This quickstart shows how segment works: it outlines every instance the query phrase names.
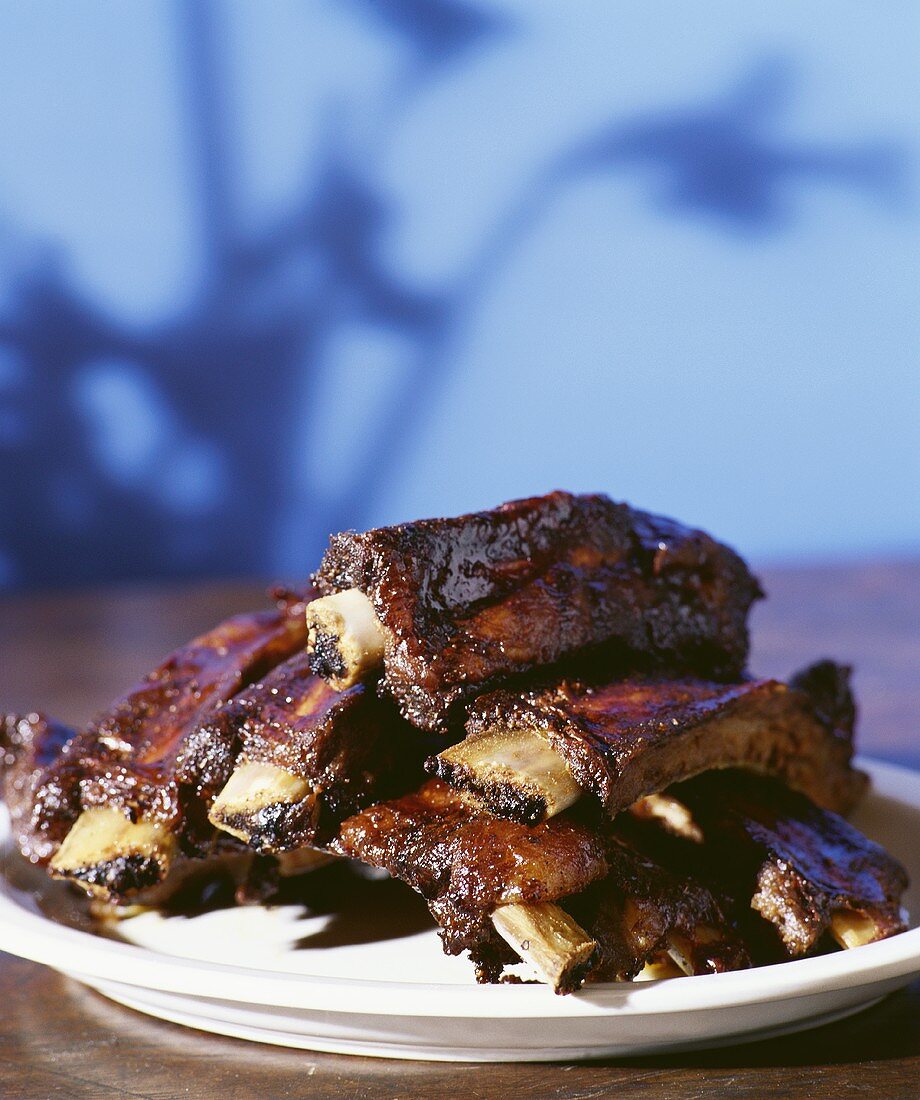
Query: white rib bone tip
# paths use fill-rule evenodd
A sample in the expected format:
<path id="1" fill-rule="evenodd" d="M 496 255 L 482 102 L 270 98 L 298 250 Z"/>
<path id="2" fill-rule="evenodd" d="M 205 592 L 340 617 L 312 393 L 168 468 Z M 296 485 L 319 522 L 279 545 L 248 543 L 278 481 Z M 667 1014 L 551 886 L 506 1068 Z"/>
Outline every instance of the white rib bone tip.
<path id="1" fill-rule="evenodd" d="M 383 663 L 385 650 L 386 634 L 369 598 L 358 589 L 350 589 L 311 601 L 306 607 L 306 619 L 308 631 L 308 647 L 320 660 L 321 675 L 337 690 L 345 690 L 365 678 Z"/>
<path id="2" fill-rule="evenodd" d="M 842 948 L 851 949 L 873 942 L 880 937 L 877 922 L 869 915 L 850 910 L 843 910 L 835 913 L 831 916 L 830 930 L 833 937 Z"/>
<path id="3" fill-rule="evenodd" d="M 596 942 L 560 907 L 551 902 L 528 904 L 509 904 L 501 906 L 494 911 L 491 918 L 494 928 L 521 958 L 531 966 L 541 980 L 558 992 L 567 990 L 572 972 L 588 963 L 597 946 Z"/>
<path id="4" fill-rule="evenodd" d="M 466 739 L 439 754 L 439 758 L 458 769 L 458 783 L 471 788 L 474 794 L 482 791 L 487 802 L 489 789 L 503 788 L 520 792 L 522 802 L 541 801 L 545 806 L 545 818 L 553 817 L 573 805 L 582 795 L 582 790 L 571 774 L 565 761 L 540 732 L 527 729 L 494 729 L 484 734 Z"/>
<path id="5" fill-rule="evenodd" d="M 132 856 L 156 860 L 165 876 L 176 848 L 176 839 L 162 823 L 142 819 L 134 823 L 115 807 L 99 807 L 83 810 L 48 866 L 51 874 L 58 877 L 73 878 L 80 872 Z"/>
<path id="6" fill-rule="evenodd" d="M 294 804 L 302 801 L 310 795 L 312 788 L 300 777 L 275 765 L 263 763 L 243 763 L 237 767 L 224 787 L 216 797 L 209 811 L 209 820 L 216 827 L 244 841 L 249 840 L 249 832 L 243 828 L 243 822 L 269 806 L 283 804 Z"/>

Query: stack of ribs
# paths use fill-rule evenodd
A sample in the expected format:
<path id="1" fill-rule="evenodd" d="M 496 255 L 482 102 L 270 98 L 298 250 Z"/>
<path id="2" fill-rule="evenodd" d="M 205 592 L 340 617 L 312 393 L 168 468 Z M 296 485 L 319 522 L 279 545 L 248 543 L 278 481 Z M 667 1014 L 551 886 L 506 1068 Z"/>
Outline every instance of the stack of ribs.
<path id="1" fill-rule="evenodd" d="M 468 953 L 480 981 L 539 979 L 563 994 L 590 983 L 714 973 L 870 942 L 904 930 L 902 866 L 844 819 L 863 795 L 867 778 L 852 765 L 855 710 L 846 667 L 822 660 L 783 683 L 749 676 L 747 615 L 762 590 L 739 555 L 707 534 L 599 496 L 556 492 L 479 513 L 334 536 L 309 587 L 279 594 L 276 610 L 232 619 L 180 650 L 86 729 L 78 734 L 40 716 L 9 717 L 3 729 L 6 797 L 22 854 L 119 911 L 160 903 L 189 875 L 235 866 L 238 899 L 260 898 L 279 879 L 341 856 L 384 870 L 424 896 L 448 954 Z"/>

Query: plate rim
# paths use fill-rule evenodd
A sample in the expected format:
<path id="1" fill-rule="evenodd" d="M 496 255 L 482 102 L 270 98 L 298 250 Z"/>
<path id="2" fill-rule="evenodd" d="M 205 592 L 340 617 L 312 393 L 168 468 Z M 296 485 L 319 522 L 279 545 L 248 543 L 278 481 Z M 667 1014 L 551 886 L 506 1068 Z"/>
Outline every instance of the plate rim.
<path id="1" fill-rule="evenodd" d="M 295 974 L 177 956 L 70 928 L 23 906 L 0 881 L 0 947 L 11 954 L 92 980 L 112 981 L 138 988 L 274 1007 L 368 1015 L 499 1018 L 520 1017 L 543 1018 L 654 1015 L 737 1007 L 759 1001 L 804 997 L 858 984 L 875 984 L 920 973 L 920 926 L 854 950 L 729 973 L 697 976 L 677 982 L 599 983 L 567 997 L 556 996 L 543 986 L 526 984 L 484 986 Z M 920 772 L 887 762 L 859 756 L 856 762 L 869 772 L 876 793 L 920 811 Z M 0 844 L 9 838 L 9 823 L 5 811 L 0 818 Z"/>

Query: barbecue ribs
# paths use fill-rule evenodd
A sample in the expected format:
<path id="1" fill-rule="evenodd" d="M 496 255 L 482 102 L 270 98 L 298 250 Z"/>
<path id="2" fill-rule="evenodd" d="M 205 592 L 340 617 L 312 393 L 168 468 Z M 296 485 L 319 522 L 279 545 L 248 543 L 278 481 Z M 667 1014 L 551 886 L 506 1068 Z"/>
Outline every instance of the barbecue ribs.
<path id="1" fill-rule="evenodd" d="M 671 840 L 673 858 L 680 859 L 715 890 L 736 899 L 736 908 L 755 911 L 775 927 L 785 957 L 798 957 L 812 950 L 828 931 L 846 947 L 885 938 L 905 929 L 900 899 L 908 884 L 906 872 L 899 862 L 835 813 L 822 810 L 803 796 L 768 778 L 735 772 L 705 774 L 671 789 L 669 797 L 687 808 L 703 840 Z"/>
<path id="2" fill-rule="evenodd" d="M 414 789 L 423 777 L 422 762 L 430 747 L 419 731 L 403 720 L 390 700 L 379 698 L 362 683 L 338 693 L 311 672 L 307 652 L 301 651 L 273 670 L 267 677 L 222 704 L 186 741 L 179 769 L 181 779 L 203 793 L 213 824 L 243 840 L 257 850 L 277 852 L 324 844 L 334 835 L 339 822 L 370 803 Z"/>
<path id="3" fill-rule="evenodd" d="M 501 689 L 476 701 L 471 708 L 466 739 L 429 760 L 427 769 L 452 785 L 473 795 L 494 813 L 531 824 L 567 807 L 587 792 L 612 817 L 643 796 L 663 790 L 672 783 L 713 768 L 740 766 L 775 774 L 825 807 L 846 812 L 865 790 L 865 776 L 851 767 L 853 708 L 845 669 L 824 661 L 793 678 L 789 686 L 772 680 L 723 684 L 700 680 L 635 677 L 596 683 L 563 679 L 547 688 L 524 692 Z"/>
<path id="4" fill-rule="evenodd" d="M 426 520 L 362 533 L 348 532 L 334 536 L 313 581 L 324 596 L 308 609 L 315 670 L 340 687 L 373 674 L 382 662 L 382 683 L 411 723 L 426 730 L 443 730 L 455 706 L 505 678 L 551 665 L 577 652 L 603 644 L 668 662 L 677 668 L 719 678 L 737 676 L 744 668 L 748 646 L 746 615 L 761 589 L 739 556 L 704 533 L 614 502 L 603 496 L 556 492 L 458 518 Z"/>
<path id="5" fill-rule="evenodd" d="M 706 888 L 657 866 L 622 839 L 564 814 L 532 828 L 472 809 L 454 792 L 435 779 L 410 796 L 367 809 L 345 822 L 333 847 L 341 853 L 384 869 L 422 894 L 438 924 L 446 953 L 458 954 L 468 949 L 480 982 L 499 981 L 506 966 L 522 957 L 533 964 L 534 939 L 545 937 L 544 952 L 560 951 L 560 966 L 544 966 L 542 976 L 559 992 L 570 992 L 586 980 L 627 980 L 664 955 L 677 954 L 685 972 L 700 973 L 748 966 L 748 956 Z M 572 915 L 583 942 L 591 945 L 571 962 L 567 941 L 553 943 L 556 926 L 565 922 L 570 929 Z"/>
<path id="6" fill-rule="evenodd" d="M 88 727 L 63 745 L 58 759 L 48 767 L 35 785 L 35 809 L 44 820 L 52 820 L 55 834 L 67 833 L 50 858 L 51 874 L 77 882 L 95 895 L 116 900 L 162 881 L 177 856 L 198 856 L 208 853 L 214 836 L 196 792 L 184 792 L 176 771 L 185 738 L 214 712 L 225 700 L 305 644 L 304 598 L 293 594 L 280 595 L 278 610 L 236 616 L 181 648 Z"/>

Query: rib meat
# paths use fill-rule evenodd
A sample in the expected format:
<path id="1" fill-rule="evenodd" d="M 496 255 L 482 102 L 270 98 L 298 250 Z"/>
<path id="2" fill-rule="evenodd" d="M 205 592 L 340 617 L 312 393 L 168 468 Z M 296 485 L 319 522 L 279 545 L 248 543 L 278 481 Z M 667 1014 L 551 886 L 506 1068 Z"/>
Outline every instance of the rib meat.
<path id="1" fill-rule="evenodd" d="M 14 838 L 22 855 L 32 863 L 46 864 L 66 834 L 77 812 L 68 804 L 68 794 L 74 786 L 64 768 L 55 784 L 48 776 L 48 769 L 58 762 L 64 745 L 75 736 L 75 730 L 52 718 L 34 713 L 27 715 L 5 715 L 0 722 L 0 789 L 9 812 Z M 42 798 L 36 797 L 41 789 Z"/>
<path id="2" fill-rule="evenodd" d="M 785 684 L 769 680 L 725 684 L 695 679 L 625 678 L 604 683 L 564 680 L 542 689 L 519 693 L 502 688 L 472 705 L 465 741 L 429 760 L 427 769 L 457 788 L 468 791 L 494 812 L 523 822 L 537 822 L 547 815 L 547 803 L 540 784 L 524 783 L 515 771 L 491 766 L 493 750 L 514 744 L 527 732 L 546 738 L 557 759 L 556 765 L 612 817 L 642 797 L 709 769 L 739 766 L 776 775 L 827 808 L 846 812 L 865 790 L 865 776 L 851 767 L 853 705 L 847 686 L 848 670 L 824 661 Z"/>
<path id="3" fill-rule="evenodd" d="M 305 645 L 304 594 L 281 593 L 277 610 L 235 616 L 175 652 L 80 734 L 65 742 L 57 760 L 47 767 L 35 786 L 35 809 L 53 835 L 60 837 L 88 811 L 108 812 L 107 829 L 119 813 L 130 823 L 144 822 L 160 837 L 168 836 L 183 855 L 200 855 L 210 847 L 213 833 L 199 800 L 182 796 L 177 769 L 185 738 L 212 714 L 227 698 Z M 96 863 L 52 870 L 114 899 L 160 881 L 167 867 L 161 852 L 152 852 L 149 857 L 133 853 L 129 856 L 110 855 Z"/>
<path id="4" fill-rule="evenodd" d="M 628 980 L 661 954 L 681 946 L 691 972 L 703 973 L 748 966 L 747 953 L 706 888 L 651 862 L 624 839 L 565 814 L 532 828 L 471 809 L 457 794 L 438 781 L 429 781 L 417 793 L 367 809 L 344 823 L 334 849 L 384 870 L 410 885 L 427 900 L 448 955 L 469 951 L 480 981 L 498 981 L 505 967 L 517 959 L 495 932 L 489 917 L 503 905 L 560 901 L 599 943 L 598 956 L 563 992 L 575 988 L 588 973 L 590 980 Z"/>
<path id="5" fill-rule="evenodd" d="M 556 492 L 456 518 L 427 520 L 361 533 L 348 532 L 334 536 L 314 580 L 324 596 L 356 589 L 370 599 L 384 633 L 383 684 L 409 721 L 423 729 L 442 730 L 454 706 L 509 676 L 548 666 L 574 653 L 604 643 L 665 661 L 684 670 L 721 678 L 740 674 L 748 652 L 747 611 L 761 591 L 740 556 L 702 532 L 613 502 L 604 496 Z M 315 647 L 316 671 L 329 677 L 337 675 L 320 637 Z"/>
<path id="6" fill-rule="evenodd" d="M 436 780 L 427 782 L 419 791 L 397 800 L 370 807 L 344 822 L 332 850 L 388 871 L 424 896 L 438 925 L 446 953 L 453 955 L 469 949 L 481 981 L 493 980 L 512 956 L 492 927 L 489 915 L 502 904 L 548 902 L 578 892 L 607 871 L 605 844 L 596 830 L 564 816 L 532 829 L 470 808 L 455 792 Z"/>
<path id="7" fill-rule="evenodd" d="M 906 872 L 897 860 L 836 814 L 821 809 L 776 781 L 743 773 L 712 773 L 676 786 L 669 794 L 689 809 L 704 838 L 702 843 L 671 841 L 680 848 L 680 857 L 718 891 L 734 899 L 736 910 L 753 909 L 776 928 L 786 957 L 798 957 L 812 950 L 832 927 L 835 916 L 844 914 L 862 917 L 867 930 L 864 940 L 882 939 L 905 929 L 900 899 L 908 884 Z"/>
<path id="8" fill-rule="evenodd" d="M 744 969 L 751 964 L 747 946 L 724 913 L 713 893 L 684 867 L 653 860 L 622 835 L 613 832 L 607 839 L 608 875 L 590 886 L 584 893 L 565 902 L 567 910 L 592 934 L 599 946 L 589 981 L 627 981 L 635 978 L 649 963 L 678 955 L 683 970 L 695 975 Z"/>
<path id="9" fill-rule="evenodd" d="M 337 693 L 311 671 L 307 652 L 301 651 L 273 670 L 267 677 L 228 700 L 186 740 L 179 768 L 180 780 L 198 789 L 205 803 L 210 803 L 240 766 L 263 764 L 304 781 L 304 796 L 291 800 L 266 800 L 255 808 L 249 806 L 223 816 L 219 824 L 241 836 L 256 850 L 283 851 L 327 843 L 341 821 L 367 804 L 411 790 L 422 780 L 422 761 L 430 747 L 420 733 L 401 718 L 390 700 L 378 698 L 370 688 L 361 684 Z"/>

